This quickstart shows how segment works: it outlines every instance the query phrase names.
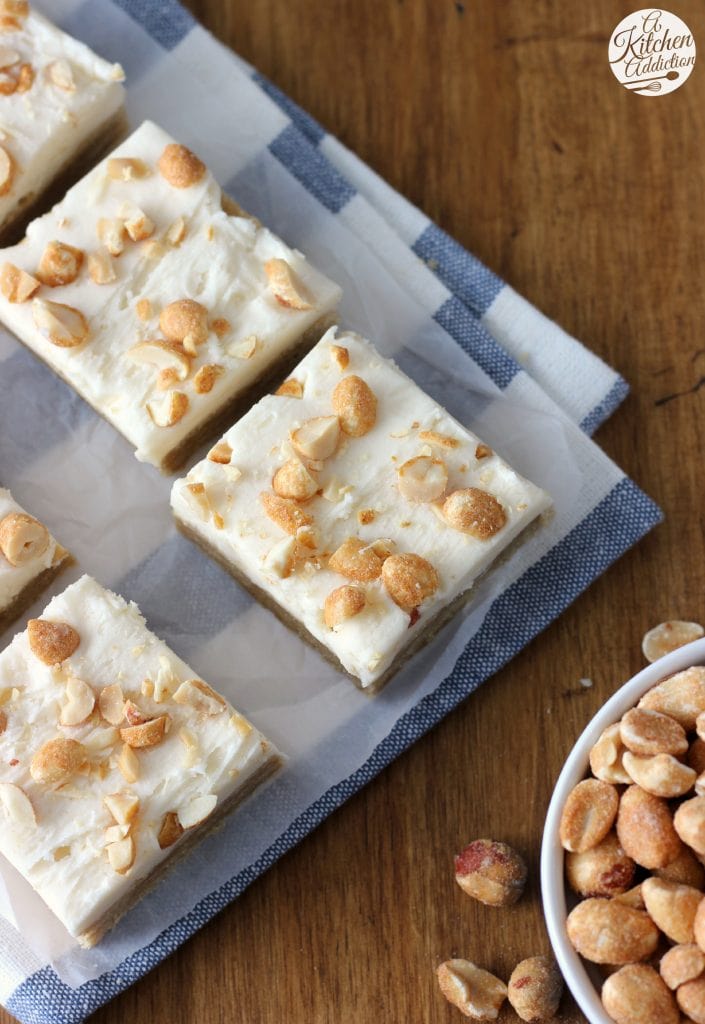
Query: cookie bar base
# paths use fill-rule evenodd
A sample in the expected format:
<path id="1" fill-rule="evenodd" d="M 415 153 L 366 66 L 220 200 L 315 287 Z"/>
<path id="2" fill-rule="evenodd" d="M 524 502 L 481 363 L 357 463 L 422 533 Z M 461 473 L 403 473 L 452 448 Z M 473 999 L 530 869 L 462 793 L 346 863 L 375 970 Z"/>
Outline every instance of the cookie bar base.
<path id="1" fill-rule="evenodd" d="M 200 446 L 209 440 L 220 435 L 235 422 L 269 390 L 274 383 L 279 384 L 337 320 L 333 313 L 319 319 L 273 364 L 265 368 L 262 374 L 244 391 L 230 398 L 207 419 L 183 439 L 162 460 L 160 470 L 167 475 L 177 471 Z"/>
<path id="2" fill-rule="evenodd" d="M 0 248 L 15 244 L 21 240 L 29 223 L 47 211 L 64 196 L 67 190 L 90 170 L 126 137 L 129 127 L 125 110 L 121 107 L 116 113 L 85 141 L 76 153 L 72 153 L 47 184 L 40 194 L 31 192 L 22 197 L 15 209 L 8 215 L 0 226 Z"/>
<path id="3" fill-rule="evenodd" d="M 10 604 L 0 610 L 0 635 L 4 632 L 8 627 L 24 613 L 63 570 L 73 564 L 73 557 L 62 548 L 57 553 L 57 561 L 31 580 L 13 599 Z"/>
<path id="4" fill-rule="evenodd" d="M 265 782 L 271 778 L 282 765 L 280 756 L 275 756 L 264 762 L 241 790 L 235 791 L 219 808 L 207 828 L 195 828 L 190 835 L 175 846 L 172 854 L 159 864 L 157 868 L 138 883 L 136 887 L 114 905 L 107 914 L 78 937 L 79 944 L 84 948 L 93 948 L 116 923 L 153 888 L 158 884 L 171 868 L 207 836 L 216 831 L 223 825 L 226 817 L 241 803 Z"/>
<path id="5" fill-rule="evenodd" d="M 220 565 L 259 602 L 275 614 L 279 620 L 320 653 L 331 665 L 351 679 L 360 690 L 371 697 L 381 691 L 391 679 L 414 655 L 431 642 L 440 631 L 456 614 L 470 598 L 478 580 L 485 577 L 506 560 L 520 544 L 524 543 L 539 527 L 542 520 L 541 515 L 524 529 L 481 576 L 465 591 L 436 613 L 408 646 L 402 650 L 383 675 L 368 686 L 363 686 L 359 678 L 348 671 L 331 650 L 310 633 L 302 623 L 283 608 L 270 594 L 259 587 L 237 567 L 180 518 L 175 516 L 176 525 L 182 534 L 197 545 L 206 554 Z"/>

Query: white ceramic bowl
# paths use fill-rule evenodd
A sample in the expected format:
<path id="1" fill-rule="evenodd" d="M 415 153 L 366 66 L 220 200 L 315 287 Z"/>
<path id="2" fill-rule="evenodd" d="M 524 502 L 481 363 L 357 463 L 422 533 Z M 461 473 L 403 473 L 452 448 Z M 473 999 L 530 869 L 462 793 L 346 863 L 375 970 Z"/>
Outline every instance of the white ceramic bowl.
<path id="1" fill-rule="evenodd" d="M 592 1024 L 614 1024 L 602 1006 L 599 988 L 591 978 L 585 965 L 570 943 L 566 931 L 567 893 L 564 875 L 564 852 L 559 840 L 559 828 L 562 809 L 570 791 L 588 773 L 590 749 L 607 726 L 619 720 L 623 714 L 636 704 L 642 695 L 664 677 L 694 665 L 705 664 L 705 637 L 676 650 L 645 668 L 619 689 L 603 706 L 586 727 L 573 748 L 559 776 L 547 814 L 541 852 L 541 887 L 545 918 L 552 947 L 565 981 L 582 1011 Z"/>

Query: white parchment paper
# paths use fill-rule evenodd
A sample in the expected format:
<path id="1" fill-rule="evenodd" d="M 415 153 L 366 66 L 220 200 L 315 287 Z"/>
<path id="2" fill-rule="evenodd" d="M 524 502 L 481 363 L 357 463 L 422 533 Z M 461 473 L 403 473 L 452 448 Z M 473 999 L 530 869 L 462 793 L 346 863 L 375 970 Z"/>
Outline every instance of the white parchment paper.
<path id="1" fill-rule="evenodd" d="M 502 393 L 431 317 L 432 310 L 376 257 L 341 220 L 323 208 L 266 148 L 281 127 L 282 116 L 221 52 L 205 67 L 196 64 L 189 46 L 151 66 L 147 36 L 109 4 L 95 4 L 101 20 L 93 28 L 107 56 L 122 60 L 131 76 L 129 107 L 133 126 L 148 115 L 194 148 L 240 201 L 342 285 L 341 323 L 369 337 L 452 413 L 555 499 L 555 517 L 478 586 L 465 608 L 376 698 L 368 698 L 251 598 L 232 579 L 174 530 L 167 501 L 172 480 L 137 462 L 128 444 L 14 340 L 0 332 L 0 479 L 24 506 L 44 520 L 76 557 L 78 566 L 62 576 L 53 593 L 85 571 L 139 605 L 150 626 L 192 665 L 196 673 L 225 694 L 289 757 L 284 771 L 183 862 L 92 951 L 80 950 L 27 884 L 6 863 L 0 863 L 0 913 L 19 930 L 29 946 L 73 987 L 114 967 L 192 909 L 205 896 L 249 866 L 322 794 L 363 765 L 401 716 L 439 685 L 481 623 L 492 601 L 575 526 L 623 475 L 525 376 Z M 69 1 L 44 6 L 53 17 L 69 16 L 76 6 Z M 74 30 L 92 43 L 88 24 Z M 37 615 L 49 595 L 31 611 Z"/>

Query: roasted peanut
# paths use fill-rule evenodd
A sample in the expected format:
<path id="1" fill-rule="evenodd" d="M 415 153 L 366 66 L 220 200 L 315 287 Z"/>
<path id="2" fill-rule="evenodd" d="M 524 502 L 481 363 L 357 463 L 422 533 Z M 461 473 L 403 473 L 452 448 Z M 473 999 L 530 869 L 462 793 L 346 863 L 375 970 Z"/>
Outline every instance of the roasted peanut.
<path id="1" fill-rule="evenodd" d="M 600 780 L 586 779 L 579 783 L 571 792 L 566 801 L 560 823 L 560 836 L 563 847 L 572 852 L 583 852 L 597 845 L 609 833 L 617 814 L 619 799 L 616 789 L 611 785 Z"/>

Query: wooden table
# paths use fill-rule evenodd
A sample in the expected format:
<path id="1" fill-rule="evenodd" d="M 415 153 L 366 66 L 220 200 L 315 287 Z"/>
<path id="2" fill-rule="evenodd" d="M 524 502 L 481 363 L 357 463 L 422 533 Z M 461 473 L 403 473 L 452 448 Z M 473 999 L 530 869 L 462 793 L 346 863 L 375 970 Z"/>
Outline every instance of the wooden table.
<path id="1" fill-rule="evenodd" d="M 562 762 L 580 730 L 609 694 L 643 664 L 639 643 L 646 628 L 668 617 L 705 618 L 703 513 L 705 424 L 704 274 L 705 74 L 699 66 L 682 89 L 663 97 L 630 96 L 614 79 L 606 60 L 608 34 L 639 3 L 608 0 L 568 3 L 557 0 L 386 0 L 256 0 L 190 0 L 193 12 L 513 286 L 622 372 L 633 387 L 632 396 L 599 433 L 598 442 L 665 508 L 667 522 L 615 566 L 510 665 L 279 863 L 173 957 L 95 1016 L 95 1024 L 217 1024 L 351 1024 L 439 1024 L 463 1019 L 439 994 L 433 970 L 441 960 L 460 954 L 506 977 L 520 958 L 548 950 L 536 880 L 544 811 Z M 496 911 L 472 902 L 453 881 L 452 854 L 481 835 L 505 839 L 525 853 L 532 871 L 528 894 L 516 908 Z M 677 11 L 705 47 L 705 11 L 700 0 L 678 0 Z M 565 998 L 560 1021 L 584 1020 Z M 501 1020 L 518 1020 L 508 1008 Z"/>

